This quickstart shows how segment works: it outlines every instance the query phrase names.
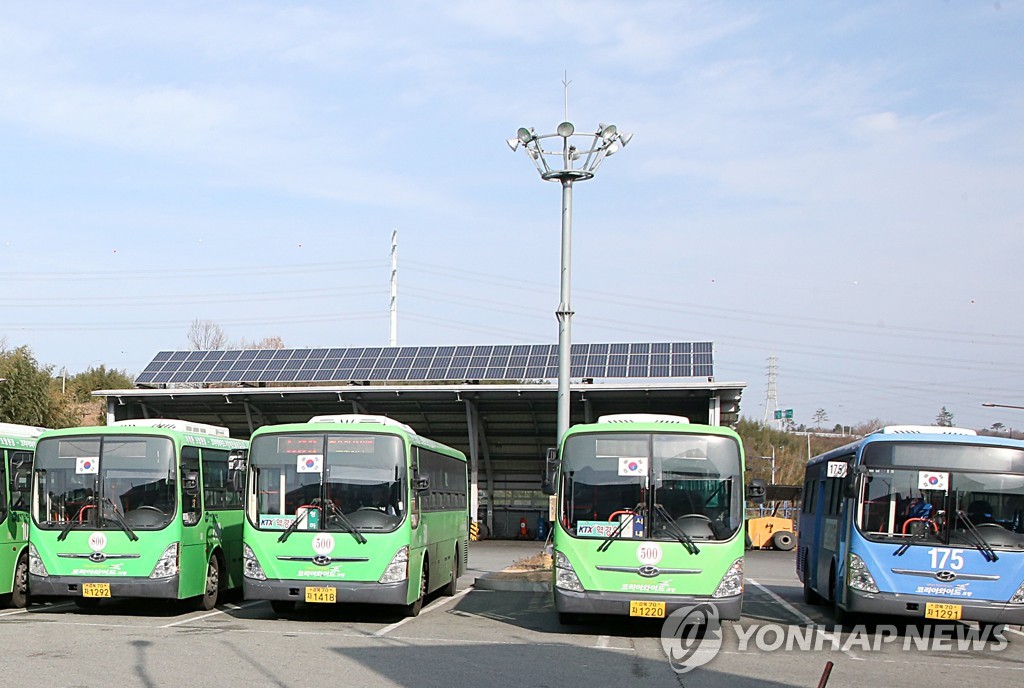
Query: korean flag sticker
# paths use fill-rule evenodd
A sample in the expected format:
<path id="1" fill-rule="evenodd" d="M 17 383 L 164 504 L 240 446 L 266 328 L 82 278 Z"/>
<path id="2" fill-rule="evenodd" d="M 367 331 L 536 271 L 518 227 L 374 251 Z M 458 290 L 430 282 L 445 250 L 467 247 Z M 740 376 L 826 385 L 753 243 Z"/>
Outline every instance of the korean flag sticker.
<path id="1" fill-rule="evenodd" d="M 98 457 L 76 457 L 76 474 L 98 474 Z"/>
<path id="2" fill-rule="evenodd" d="M 323 454 L 305 454 L 297 456 L 297 473 L 321 473 L 323 465 Z"/>
<path id="3" fill-rule="evenodd" d="M 618 472 L 618 476 L 630 476 L 643 477 L 648 475 L 648 461 L 647 457 L 619 457 Z"/>
<path id="4" fill-rule="evenodd" d="M 948 491 L 948 478 L 949 474 L 945 472 L 940 472 L 920 471 L 918 489 L 921 490 L 933 490 Z"/>

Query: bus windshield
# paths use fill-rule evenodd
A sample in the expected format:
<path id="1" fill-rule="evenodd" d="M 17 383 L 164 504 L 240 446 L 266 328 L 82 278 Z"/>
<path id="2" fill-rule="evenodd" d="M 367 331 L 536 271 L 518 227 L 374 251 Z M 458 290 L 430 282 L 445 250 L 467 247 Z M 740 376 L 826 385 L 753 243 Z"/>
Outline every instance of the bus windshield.
<path id="1" fill-rule="evenodd" d="M 997 470 L 1017 467 L 1021 457 L 1007 455 L 1007 451 L 1020 455 L 1017 451 L 999 448 L 994 456 L 992 448 L 952 445 L 898 444 L 886 445 L 880 443 L 866 446 L 863 460 L 866 471 L 861 479 L 855 518 L 857 526 L 868 539 L 879 541 L 901 541 L 913 544 L 954 544 L 976 546 L 980 542 L 990 548 L 1024 549 L 1024 474 Z M 996 465 L 985 459 L 994 457 L 999 460 Z"/>
<path id="2" fill-rule="evenodd" d="M 564 526 L 576 537 L 616 537 L 676 540 L 684 535 L 695 540 L 728 540 L 735 534 L 742 521 L 742 495 L 739 445 L 729 437 L 672 433 L 590 433 L 569 436 L 563 449 L 562 468 L 561 512 Z"/>
<path id="3" fill-rule="evenodd" d="M 132 529 L 160 529 L 169 524 L 176 511 L 175 464 L 173 443 L 169 438 L 117 435 L 50 438 L 38 442 L 35 461 L 36 495 L 33 506 L 35 520 L 43 529 L 61 529 L 80 526 L 96 529 L 124 529 L 126 524 Z"/>
<path id="4" fill-rule="evenodd" d="M 286 530 L 298 519 L 296 530 L 346 531 L 353 526 L 361 530 L 394 530 L 405 516 L 406 506 L 403 498 L 406 473 L 404 442 L 397 436 L 348 433 L 291 433 L 262 435 L 254 439 L 249 456 L 250 465 L 255 477 L 256 495 L 249 505 L 249 519 L 261 530 Z"/>

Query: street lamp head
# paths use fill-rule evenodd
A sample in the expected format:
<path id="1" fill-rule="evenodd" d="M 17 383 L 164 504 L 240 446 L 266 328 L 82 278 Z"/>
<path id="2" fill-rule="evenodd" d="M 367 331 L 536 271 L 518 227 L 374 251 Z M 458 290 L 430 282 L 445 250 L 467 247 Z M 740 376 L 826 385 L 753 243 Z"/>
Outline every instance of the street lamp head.
<path id="1" fill-rule="evenodd" d="M 625 134 L 619 134 L 619 143 L 621 147 L 625 147 L 631 140 L 633 136 L 632 132 Z"/>
<path id="2" fill-rule="evenodd" d="M 520 138 L 511 138 L 506 140 L 507 144 L 511 149 L 514 153 L 517 150 L 520 144 Z"/>
<path id="3" fill-rule="evenodd" d="M 564 138 L 568 138 L 574 134 L 574 126 L 569 122 L 563 122 L 557 126 L 556 131 L 558 135 Z"/>
<path id="4" fill-rule="evenodd" d="M 614 125 L 607 125 L 599 124 L 599 135 L 606 141 L 611 141 L 614 137 L 617 132 L 617 127 Z"/>
<path id="5" fill-rule="evenodd" d="M 524 144 L 530 143 L 535 137 L 532 129 L 529 129 L 525 127 L 520 127 L 517 132 L 517 136 L 520 142 Z"/>

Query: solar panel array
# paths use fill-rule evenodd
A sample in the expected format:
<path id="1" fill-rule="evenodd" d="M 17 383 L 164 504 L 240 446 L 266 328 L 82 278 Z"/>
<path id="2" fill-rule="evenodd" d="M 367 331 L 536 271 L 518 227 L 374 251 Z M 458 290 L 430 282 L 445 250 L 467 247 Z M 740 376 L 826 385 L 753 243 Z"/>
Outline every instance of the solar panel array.
<path id="1" fill-rule="evenodd" d="M 558 345 L 493 345 L 485 346 L 383 347 L 257 350 L 161 351 L 136 379 L 138 385 L 225 384 L 285 382 L 308 383 L 367 381 L 383 382 L 396 381 L 531 380 L 557 378 Z M 713 349 L 711 341 L 663 343 L 574 344 L 571 348 L 571 378 L 672 378 L 713 376 Z"/>

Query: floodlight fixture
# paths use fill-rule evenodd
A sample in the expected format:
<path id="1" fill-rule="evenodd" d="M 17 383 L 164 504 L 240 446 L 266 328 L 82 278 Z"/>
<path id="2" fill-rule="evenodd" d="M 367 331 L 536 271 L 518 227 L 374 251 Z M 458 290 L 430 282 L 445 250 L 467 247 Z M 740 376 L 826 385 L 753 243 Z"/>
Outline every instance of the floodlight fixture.
<path id="1" fill-rule="evenodd" d="M 522 145 L 543 180 L 561 182 L 562 188 L 561 274 L 560 299 L 556 314 L 559 325 L 558 356 L 557 429 L 556 443 L 560 441 L 569 426 L 571 322 L 572 311 L 570 301 L 572 186 L 574 182 L 592 179 L 604 158 L 617 152 L 631 140 L 632 134 L 621 135 L 614 124 L 599 124 L 595 132 L 587 133 L 577 132 L 572 122 L 564 121 L 558 125 L 554 134 L 537 135 L 533 128 L 520 127 L 515 138 L 507 141 L 514 152 Z M 560 139 L 561 146 L 544 148 L 546 139 Z"/>

